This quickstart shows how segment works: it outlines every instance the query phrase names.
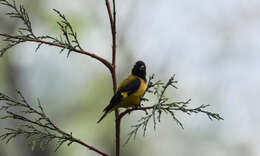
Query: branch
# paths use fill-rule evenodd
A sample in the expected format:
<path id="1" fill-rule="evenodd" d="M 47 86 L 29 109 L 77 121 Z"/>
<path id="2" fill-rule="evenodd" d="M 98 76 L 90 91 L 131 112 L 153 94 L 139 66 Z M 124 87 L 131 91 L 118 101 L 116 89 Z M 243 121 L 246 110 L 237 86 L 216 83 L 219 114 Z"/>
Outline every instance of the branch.
<path id="1" fill-rule="evenodd" d="M 36 37 L 33 32 L 29 16 L 24 7 L 22 6 L 24 5 L 19 5 L 19 8 L 17 5 L 15 1 L 13 0 L 12 1 L 12 3 L 7 0 L 0 0 L 0 5 L 2 5 L 6 6 L 10 8 L 11 12 L 6 13 L 9 17 L 14 18 L 21 19 L 19 20 L 23 21 L 23 23 L 25 27 L 19 27 L 19 32 L 20 34 L 24 34 L 23 32 L 25 31 L 28 35 L 34 37 L 34 38 Z"/>
<path id="2" fill-rule="evenodd" d="M 27 13 L 25 8 L 21 5 L 17 6 L 14 0 L 12 0 L 12 3 L 7 0 L 0 0 L 0 5 L 2 5 L 10 8 L 11 12 L 7 13 L 8 16 L 22 21 L 24 27 L 19 28 L 18 35 L 13 35 L 2 33 L 0 33 L 0 36 L 4 37 L 3 41 L 7 42 L 7 44 L 4 48 L 0 49 L 0 56 L 4 55 L 4 53 L 11 48 L 24 42 L 34 42 L 38 44 L 35 53 L 43 45 L 55 46 L 56 47 L 61 48 L 60 53 L 66 50 L 68 51 L 67 58 L 71 52 L 75 52 L 89 56 L 99 61 L 105 65 L 110 71 L 113 79 L 114 91 L 116 87 L 115 59 L 116 50 L 114 45 L 113 48 L 113 62 L 112 64 L 105 59 L 92 53 L 83 50 L 79 43 L 77 34 L 74 30 L 72 26 L 65 16 L 60 11 L 53 9 L 58 15 L 61 19 L 57 23 L 62 33 L 59 37 L 53 37 L 48 35 L 40 36 L 35 35 L 32 29 L 30 19 Z M 49 119 L 50 118 L 45 118 L 43 110 L 41 109 L 42 112 L 39 112 L 28 105 L 25 100 L 24 103 L 22 103 L 3 94 L 0 94 L 2 101 L 8 102 L 6 106 L 1 107 L 1 109 L 4 109 L 8 115 L 1 119 L 7 119 L 9 118 L 19 120 L 32 125 L 24 125 L 24 129 L 6 129 L 10 132 L 5 133 L 4 135 L 0 136 L 3 140 L 7 139 L 7 142 L 18 135 L 24 134 L 25 135 L 33 140 L 40 140 L 48 138 L 46 142 L 42 141 L 39 143 L 42 145 L 46 145 L 51 141 L 56 139 L 58 143 L 57 149 L 64 143 L 68 141 L 68 145 L 74 142 L 76 142 L 102 155 L 108 155 L 103 153 L 95 148 L 86 144 L 78 139 L 74 138 L 71 134 L 66 133 L 53 124 Z M 36 120 L 31 120 L 31 119 L 8 110 L 9 108 L 18 106 L 28 110 L 22 113 L 29 114 L 35 114 L 41 116 Z M 113 43 L 115 43 L 115 34 L 116 30 L 115 26 L 115 22 L 112 17 L 109 1 L 107 0 L 106 2 L 111 25 L 111 31 L 113 35 Z M 44 131 L 37 129 L 37 127 L 43 128 Z M 36 143 L 32 142 L 32 146 Z M 24 99 L 20 93 L 19 95 Z M 53 131 L 57 133 L 48 132 Z M 35 135 L 37 139 L 33 137 Z"/>
<path id="3" fill-rule="evenodd" d="M 116 38 L 116 5 L 115 0 L 112 0 L 113 10 L 113 16 L 112 18 L 111 8 L 109 2 L 109 0 L 104 0 L 106 1 L 106 5 L 110 21 L 111 26 L 112 40 L 112 69 L 111 71 L 113 83 L 113 90 L 115 94 L 117 87 L 116 70 L 116 45 L 117 47 Z M 118 109 L 116 109 L 115 112 L 115 129 L 116 135 L 115 133 L 116 139 L 116 156 L 120 156 L 120 126 L 119 113 L 120 113 Z"/>
<path id="4" fill-rule="evenodd" d="M 117 41 L 116 36 L 116 32 L 117 34 L 116 27 L 116 7 L 115 0 L 113 0 L 113 18 L 114 16 L 112 23 L 113 21 L 113 26 L 111 30 L 112 32 L 112 41 L 113 39 L 112 53 L 113 57 L 112 55 L 112 64 L 115 65 L 116 59 L 116 45 L 117 47 L 116 39 Z"/>
<path id="5" fill-rule="evenodd" d="M 148 86 L 145 93 L 149 93 L 157 97 L 157 101 L 154 105 L 146 107 L 140 107 L 142 106 L 136 107 L 126 110 L 119 115 L 119 120 L 120 120 L 127 114 L 129 114 L 136 111 L 143 111 L 145 112 L 145 116 L 138 120 L 138 123 L 132 126 L 133 129 L 131 130 L 125 143 L 129 142 L 131 138 L 135 138 L 137 134 L 137 133 L 142 127 L 143 131 L 143 136 L 145 136 L 148 123 L 149 123 L 150 119 L 152 119 L 154 127 L 154 131 L 156 128 L 156 126 L 158 122 L 160 123 L 162 114 L 168 115 L 169 114 L 176 123 L 183 129 L 184 129 L 182 122 L 175 116 L 176 112 L 181 112 L 186 114 L 191 115 L 194 113 L 199 113 L 206 114 L 210 120 L 216 119 L 217 120 L 224 120 L 219 114 L 215 113 L 206 110 L 204 109 L 211 105 L 200 105 L 199 107 L 193 108 L 188 108 L 189 102 L 190 104 L 191 99 L 187 100 L 188 101 L 174 102 L 168 102 L 169 100 L 170 99 L 165 96 L 166 91 L 170 86 L 176 89 L 178 88 L 174 85 L 178 83 L 173 79 L 175 79 L 175 75 L 173 75 L 165 84 L 160 81 L 153 82 L 154 76 L 154 75 L 150 76 L 148 82 Z M 148 101 L 148 99 L 143 98 L 143 101 Z"/>
<path id="6" fill-rule="evenodd" d="M 54 9 L 54 10 L 58 15 L 61 19 L 62 20 L 57 22 L 57 23 L 59 27 L 62 32 L 62 34 L 59 38 L 50 36 L 49 35 L 39 36 L 35 35 L 33 32 L 29 16 L 25 9 L 22 4 L 21 6 L 20 4 L 19 8 L 13 0 L 11 4 L 8 0 L 0 0 L 0 4 L 8 7 L 11 8 L 11 12 L 7 13 L 9 17 L 18 19 L 22 21 L 23 21 L 23 23 L 24 27 L 19 28 L 19 32 L 18 30 L 19 35 L 12 35 L 1 33 L 0 32 L 0 36 L 4 37 L 3 41 L 8 42 L 7 46 L 1 49 L 0 50 L 0 56 L 4 55 L 5 52 L 11 48 L 21 43 L 29 41 L 29 42 L 33 42 L 38 43 L 37 47 L 35 51 L 39 51 L 37 50 L 43 45 L 48 45 L 57 47 L 61 48 L 60 53 L 64 51 L 64 50 L 68 50 L 67 58 L 69 56 L 71 52 L 74 52 L 84 54 L 93 58 L 96 59 L 102 63 L 111 71 L 112 71 L 112 64 L 108 61 L 101 57 L 87 51 L 83 50 L 79 43 L 77 34 L 74 30 L 72 26 L 65 16 L 60 12 L 59 11 Z"/>
<path id="7" fill-rule="evenodd" d="M 0 110 L 4 110 L 7 114 L 7 115 L 0 118 L 1 119 L 11 119 L 20 121 L 24 124 L 18 127 L 22 127 L 13 129 L 11 128 L 6 128 L 7 132 L 1 135 L 0 138 L 2 140 L 8 142 L 19 135 L 23 136 L 27 139 L 34 149 L 35 145 L 38 143 L 41 148 L 45 147 L 52 141 L 56 140 L 57 144 L 55 151 L 57 151 L 65 142 L 69 147 L 73 143 L 77 143 L 82 145 L 91 150 L 104 156 L 108 156 L 108 154 L 102 152 L 96 148 L 87 144 L 71 135 L 73 133 L 67 133 L 56 126 L 50 119 L 46 114 L 39 100 L 37 100 L 38 105 L 38 109 L 33 108 L 26 100 L 20 91 L 17 91 L 18 99 L 12 98 L 0 92 L 0 101 L 2 101 L 6 104 L 2 106 L 1 105 Z M 20 112 L 16 113 L 11 110 L 17 108 Z"/>
<path id="8" fill-rule="evenodd" d="M 113 31 L 114 27 L 113 29 L 114 21 L 112 15 L 111 9 L 110 5 L 109 0 L 105 0 L 107 10 L 109 18 L 111 28 L 111 32 L 113 35 Z"/>
<path id="9" fill-rule="evenodd" d="M 62 13 L 55 9 L 53 9 L 59 16 L 62 20 L 59 22 L 56 23 L 59 25 L 60 29 L 63 33 L 63 34 L 65 37 L 68 44 L 76 48 L 78 48 L 82 50 L 81 46 L 80 45 L 77 37 L 77 33 L 73 30 L 73 28 L 69 22 L 66 18 Z M 75 43 L 75 46 L 72 45 L 72 43 Z"/>
<path id="10" fill-rule="evenodd" d="M 6 41 L 10 41 L 11 39 L 15 39 L 11 41 L 16 42 L 26 42 L 26 41 L 38 43 L 47 45 L 52 46 L 59 47 L 57 48 L 67 49 L 74 52 L 86 55 L 98 60 L 99 61 L 105 65 L 109 70 L 112 70 L 112 66 L 110 62 L 101 57 L 96 55 L 96 54 L 85 51 L 80 49 L 76 49 L 71 47 L 68 47 L 62 44 L 52 42 L 44 40 L 43 40 L 36 38 L 36 39 L 28 37 L 18 36 L 6 34 L 0 33 L 0 36 L 6 37 L 5 40 Z M 2 50 L 0 50 L 0 52 L 2 52 Z M 0 53 L 0 54 L 4 54 L 2 53 Z M 18 44 L 20 43 L 16 43 Z"/>

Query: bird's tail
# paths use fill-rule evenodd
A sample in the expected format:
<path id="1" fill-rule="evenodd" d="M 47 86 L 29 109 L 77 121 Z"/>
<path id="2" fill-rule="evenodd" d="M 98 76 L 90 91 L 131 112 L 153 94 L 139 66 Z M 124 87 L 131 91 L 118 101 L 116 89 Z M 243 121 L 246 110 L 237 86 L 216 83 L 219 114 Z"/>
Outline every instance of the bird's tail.
<path id="1" fill-rule="evenodd" d="M 107 112 L 105 112 L 97 122 L 98 123 L 102 121 L 103 119 L 107 114 Z"/>

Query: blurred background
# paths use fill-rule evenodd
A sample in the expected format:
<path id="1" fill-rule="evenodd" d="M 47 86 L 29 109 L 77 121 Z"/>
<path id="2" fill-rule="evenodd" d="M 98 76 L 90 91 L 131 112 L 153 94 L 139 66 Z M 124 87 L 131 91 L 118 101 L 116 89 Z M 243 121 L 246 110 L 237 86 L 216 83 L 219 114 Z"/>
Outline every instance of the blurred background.
<path id="1" fill-rule="evenodd" d="M 143 60 L 147 65 L 148 76 L 155 72 L 156 78 L 165 81 L 175 73 L 178 81 L 179 90 L 169 90 L 168 95 L 173 99 L 183 100 L 192 99 L 191 107 L 195 107 L 201 104 L 211 104 L 208 110 L 219 113 L 226 119 L 222 121 L 210 121 L 203 113 L 190 116 L 178 114 L 179 119 L 184 123 L 184 131 L 166 116 L 155 132 L 150 127 L 145 138 L 140 132 L 135 141 L 131 141 L 121 149 L 122 155 L 127 156 L 139 155 L 148 156 L 175 156 L 209 156 L 260 156 L 260 123 L 259 104 L 257 97 L 260 91 L 260 51 L 260 0 L 245 0 L 191 1 L 165 0 L 161 1 L 151 0 L 138 1 L 126 0 L 117 2 L 118 28 L 118 46 L 117 63 L 118 81 L 127 76 L 133 64 L 138 60 Z M 113 115 L 108 116 L 101 124 L 95 124 L 112 95 L 112 82 L 109 71 L 100 63 L 84 55 L 73 53 L 68 59 L 65 53 L 59 54 L 59 49 L 52 47 L 44 46 L 35 54 L 34 49 L 38 46 L 29 42 L 12 49 L 0 59 L 0 91 L 15 96 L 15 89 L 21 90 L 26 98 L 32 103 L 36 103 L 36 99 L 40 98 L 45 110 L 54 122 L 68 132 L 73 132 L 73 135 L 98 148 L 113 154 L 115 144 Z M 104 1 L 84 0 L 71 1 L 57 0 L 34 1 L 30 0 L 20 0 L 16 2 L 24 4 L 30 16 L 35 33 L 39 35 L 47 34 L 55 36 L 61 34 L 56 24 L 58 18 L 52 10 L 57 9 L 65 14 L 78 33 L 81 44 L 85 49 L 111 60 L 111 38 L 110 27 Z M 55 154 L 54 145 L 43 151 L 36 149 L 33 153 L 22 137 L 6 145 L 1 141 L 0 148 L 0 156 L 69 156 L 73 155 L 82 156 L 89 155 L 96 156 L 97 154 L 77 144 L 72 144 L 69 148 L 65 145 Z M 0 5 L 0 32 L 15 34 L 21 22 L 11 19 L 4 15 L 9 10 Z M 131 125 L 137 121 L 142 112 L 127 116 L 122 123 L 121 143 L 125 141 Z M 13 121 L 0 121 L 0 133 L 4 132 L 3 128 L 17 126 Z M 0 48 L 6 44 L 1 41 Z"/>

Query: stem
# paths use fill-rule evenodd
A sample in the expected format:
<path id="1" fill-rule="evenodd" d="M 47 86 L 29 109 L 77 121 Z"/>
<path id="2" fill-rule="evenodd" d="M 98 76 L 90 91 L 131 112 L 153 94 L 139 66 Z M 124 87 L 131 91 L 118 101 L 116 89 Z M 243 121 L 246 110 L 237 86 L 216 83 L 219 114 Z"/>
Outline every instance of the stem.
<path id="1" fill-rule="evenodd" d="M 116 125 L 115 123 L 116 133 L 116 156 L 120 156 L 120 124 L 119 111 L 120 110 L 116 109 L 115 113 L 116 121 L 115 119 Z"/>
<path id="2" fill-rule="evenodd" d="M 113 17 L 114 20 L 112 21 L 113 23 L 112 36 L 113 42 L 113 46 L 112 47 L 113 51 L 112 64 L 115 65 L 116 59 L 116 45 L 117 47 L 116 40 L 116 11 L 115 0 L 113 0 L 113 15 L 114 19 Z"/>
<path id="3" fill-rule="evenodd" d="M 150 110 L 148 109 L 153 109 L 153 106 L 149 106 L 147 107 L 141 107 L 128 109 L 124 111 L 121 113 L 120 114 L 118 118 L 119 118 L 120 121 L 125 115 L 134 111 L 139 111 L 137 110 L 143 111 Z"/>
<path id="4" fill-rule="evenodd" d="M 65 132 L 59 128 L 49 120 L 50 123 L 55 129 L 61 133 L 71 137 L 73 141 L 74 141 L 84 146 L 90 150 L 95 151 L 97 153 L 98 153 L 103 156 L 109 156 L 108 154 L 101 151 L 94 147 L 87 144 L 79 139 L 76 138 L 69 134 Z"/>
<path id="5" fill-rule="evenodd" d="M 101 155 L 105 156 L 109 156 L 109 155 L 97 149 L 92 146 L 88 145 L 82 141 L 73 137 L 74 141 L 84 146 L 93 151 L 95 151 L 95 152 L 100 154 Z"/>
<path id="6" fill-rule="evenodd" d="M 117 47 L 116 38 L 116 7 L 115 0 L 113 0 L 113 22 L 111 19 L 110 22 L 113 23 L 111 31 L 112 33 L 112 41 L 113 39 L 112 48 L 112 65 L 114 70 L 113 71 L 112 78 L 113 76 L 113 85 L 114 93 L 115 93 L 117 88 L 116 75 L 116 45 Z M 115 122 L 116 140 L 116 156 L 120 156 L 120 124 L 119 113 L 120 115 L 119 109 L 116 109 L 115 112 Z"/>
<path id="7" fill-rule="evenodd" d="M 48 41 L 42 40 L 35 38 L 23 37 L 15 36 L 7 34 L 4 34 L 0 33 L 0 36 L 4 36 L 4 37 L 16 39 L 26 41 L 38 43 L 41 43 L 47 45 L 63 48 L 70 50 L 70 51 L 74 51 L 74 52 L 82 54 L 87 55 L 95 59 L 96 59 L 102 63 L 111 71 L 112 71 L 112 64 L 103 58 L 99 56 L 96 55 L 96 54 L 85 51 L 81 49 L 76 49 L 72 47 L 67 47 L 64 45 L 56 43 L 53 43 Z"/>
<path id="8" fill-rule="evenodd" d="M 115 123 L 116 139 L 116 156 L 120 156 L 120 126 L 119 111 L 117 108 L 115 111 Z M 115 94 L 117 89 L 116 73 L 115 66 L 116 68 L 115 63 L 116 50 L 114 51 L 113 49 L 113 56 L 112 60 L 114 60 L 114 63 L 112 65 L 112 69 L 111 71 L 113 83 L 113 90 Z"/>
<path id="9" fill-rule="evenodd" d="M 114 23 L 111 11 L 111 9 L 110 5 L 109 0 L 105 0 L 108 14 L 110 22 L 111 27 L 111 31 L 113 35 L 113 25 Z"/>
<path id="10" fill-rule="evenodd" d="M 116 69 L 116 48 L 117 44 L 116 41 L 116 9 L 115 0 L 112 1 L 113 9 L 113 16 L 112 14 L 110 5 L 109 0 L 105 0 L 108 14 L 109 16 L 111 26 L 112 40 L 112 69 L 110 70 L 112 75 L 113 85 L 113 89 L 114 93 L 116 92 L 117 88 Z M 115 112 L 115 122 L 116 140 L 116 156 L 120 156 L 120 124 L 119 113 L 120 113 L 118 109 L 116 109 Z"/>
<path id="11" fill-rule="evenodd" d="M 116 138 L 116 156 L 120 156 L 120 124 L 119 111 L 117 108 L 115 111 L 115 128 L 116 136 L 115 134 Z M 116 92 L 117 88 L 116 74 L 115 67 L 115 61 L 113 65 L 112 63 L 112 69 L 111 71 L 113 83 L 113 89 L 114 93 Z M 114 54 L 113 52 L 113 60 L 115 60 L 116 53 L 116 51 L 112 51 L 115 52 Z"/>

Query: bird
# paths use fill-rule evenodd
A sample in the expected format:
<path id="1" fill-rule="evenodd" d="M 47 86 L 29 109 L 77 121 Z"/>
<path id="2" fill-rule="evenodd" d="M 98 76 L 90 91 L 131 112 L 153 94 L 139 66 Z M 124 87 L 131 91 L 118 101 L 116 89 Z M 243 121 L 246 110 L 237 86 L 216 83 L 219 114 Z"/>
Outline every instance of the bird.
<path id="1" fill-rule="evenodd" d="M 101 122 L 106 115 L 111 112 L 118 108 L 126 108 L 138 106 L 140 104 L 142 96 L 144 95 L 146 88 L 146 66 L 144 62 L 142 61 L 137 61 L 133 67 L 128 77 L 123 80 L 120 84 L 115 93 L 111 99 L 109 104 L 107 105 L 103 111 L 104 113 L 101 117 L 97 122 L 97 123 Z"/>

